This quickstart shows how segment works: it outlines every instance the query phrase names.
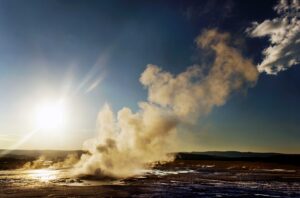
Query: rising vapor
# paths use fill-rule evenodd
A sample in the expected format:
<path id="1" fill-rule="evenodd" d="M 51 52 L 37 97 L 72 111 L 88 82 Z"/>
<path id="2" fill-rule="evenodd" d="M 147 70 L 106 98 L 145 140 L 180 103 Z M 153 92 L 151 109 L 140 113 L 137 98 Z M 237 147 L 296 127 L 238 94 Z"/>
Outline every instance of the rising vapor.
<path id="1" fill-rule="evenodd" d="M 148 167 L 154 162 L 163 162 L 173 160 L 173 156 L 169 155 L 176 147 L 176 137 L 177 127 L 182 124 L 191 124 L 198 119 L 211 111 L 213 107 L 223 105 L 233 91 L 252 86 L 256 83 L 258 76 L 258 72 L 251 60 L 244 58 L 238 50 L 230 46 L 231 40 L 229 33 L 220 33 L 217 29 L 206 30 L 196 38 L 196 43 L 199 48 L 215 53 L 212 65 L 194 65 L 188 68 L 184 72 L 174 75 L 162 69 L 158 66 L 149 64 L 144 72 L 141 74 L 140 81 L 143 86 L 148 89 L 148 101 L 139 103 L 139 110 L 135 112 L 128 108 L 123 108 L 115 115 L 107 104 L 100 111 L 98 118 L 99 133 L 98 137 L 84 142 L 84 149 L 88 151 L 88 154 L 83 154 L 80 160 L 74 167 L 77 175 L 92 175 L 105 176 L 117 178 L 127 177 L 140 174 L 142 170 Z"/>
<path id="2" fill-rule="evenodd" d="M 70 153 L 72 154 L 68 154 L 63 160 L 58 160 L 52 157 L 47 156 L 43 155 L 39 156 L 39 158 L 33 161 L 28 162 L 23 165 L 21 169 L 34 169 L 51 168 L 56 169 L 69 168 L 73 167 L 73 165 L 77 163 L 79 159 L 79 156 L 75 153 Z"/>

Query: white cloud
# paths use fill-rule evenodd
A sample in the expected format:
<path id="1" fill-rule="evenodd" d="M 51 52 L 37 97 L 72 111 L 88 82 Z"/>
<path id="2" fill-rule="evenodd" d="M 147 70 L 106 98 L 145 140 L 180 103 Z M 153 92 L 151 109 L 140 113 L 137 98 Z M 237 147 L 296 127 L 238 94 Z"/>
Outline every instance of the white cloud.
<path id="1" fill-rule="evenodd" d="M 282 0 L 273 8 L 279 16 L 271 20 L 266 20 L 260 23 L 256 22 L 253 22 L 252 26 L 245 30 L 253 37 L 269 37 L 270 44 L 263 52 L 264 58 L 262 62 L 258 65 L 258 70 L 261 72 L 265 72 L 268 74 L 276 74 L 281 71 L 285 70 L 295 65 L 299 64 L 300 60 L 300 17 L 299 19 L 300 1 L 298 0 L 289 1 L 287 0 Z"/>

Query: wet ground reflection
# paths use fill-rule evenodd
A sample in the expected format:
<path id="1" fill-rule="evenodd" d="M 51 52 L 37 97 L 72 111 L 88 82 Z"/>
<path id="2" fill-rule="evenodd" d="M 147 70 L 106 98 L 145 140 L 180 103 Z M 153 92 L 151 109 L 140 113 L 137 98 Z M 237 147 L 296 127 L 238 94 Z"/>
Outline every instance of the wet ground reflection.
<path id="1" fill-rule="evenodd" d="M 42 196 L 63 197 L 67 196 L 86 197 L 102 196 L 133 197 L 192 197 L 196 196 L 209 197 L 242 197 L 250 195 L 253 197 L 300 197 L 300 178 L 299 167 L 294 166 L 290 166 L 275 168 L 259 164 L 255 164 L 251 163 L 238 165 L 230 163 L 224 165 L 224 162 L 216 162 L 216 164 L 199 162 L 195 161 L 183 162 L 178 161 L 170 164 L 158 166 L 151 170 L 144 170 L 142 175 L 136 176 L 131 178 L 116 180 L 100 180 L 94 177 L 79 178 L 71 177 L 72 169 L 56 169 L 14 170 L 6 170 L 0 171 L 0 197 L 23 197 Z"/>
<path id="2" fill-rule="evenodd" d="M 27 173 L 29 178 L 35 179 L 40 181 L 43 182 L 48 182 L 54 180 L 56 180 L 57 179 L 60 172 L 60 170 L 43 169 L 40 169 L 36 170 L 30 170 L 25 172 Z"/>

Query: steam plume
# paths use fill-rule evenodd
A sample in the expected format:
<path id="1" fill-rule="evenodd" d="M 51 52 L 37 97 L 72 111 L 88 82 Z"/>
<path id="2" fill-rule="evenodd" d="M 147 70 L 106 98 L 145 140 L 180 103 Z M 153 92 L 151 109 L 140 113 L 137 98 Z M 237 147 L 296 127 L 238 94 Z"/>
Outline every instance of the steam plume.
<path id="1" fill-rule="evenodd" d="M 69 168 L 73 167 L 73 165 L 77 163 L 79 159 L 78 155 L 74 153 L 67 155 L 64 160 L 60 161 L 59 159 L 58 161 L 50 157 L 42 155 L 37 159 L 33 161 L 25 163 L 22 167 L 22 169 L 32 169 L 51 168 L 56 168 L 54 169 L 63 168 Z"/>
<path id="2" fill-rule="evenodd" d="M 195 39 L 198 47 L 213 52 L 215 56 L 212 65 L 207 66 L 193 65 L 183 72 L 175 75 L 163 70 L 159 67 L 155 65 L 148 65 L 145 71 L 141 74 L 140 81 L 148 90 L 148 101 L 139 103 L 139 109 L 136 113 L 126 107 L 122 109 L 115 116 L 108 105 L 105 105 L 100 112 L 98 117 L 99 129 L 99 134 L 97 138 L 89 140 L 84 143 L 84 149 L 88 150 L 90 154 L 84 154 L 74 168 L 78 174 L 86 174 L 115 177 L 128 177 L 137 174 L 148 165 L 153 162 L 160 161 L 168 161 L 173 159 L 168 153 L 174 151 L 176 139 L 176 128 L 183 123 L 191 123 L 200 117 L 210 112 L 213 107 L 223 105 L 233 91 L 246 87 L 254 85 L 258 76 L 257 70 L 250 60 L 244 58 L 238 50 L 230 46 L 230 35 L 226 33 L 221 33 L 214 29 L 205 31 Z"/>

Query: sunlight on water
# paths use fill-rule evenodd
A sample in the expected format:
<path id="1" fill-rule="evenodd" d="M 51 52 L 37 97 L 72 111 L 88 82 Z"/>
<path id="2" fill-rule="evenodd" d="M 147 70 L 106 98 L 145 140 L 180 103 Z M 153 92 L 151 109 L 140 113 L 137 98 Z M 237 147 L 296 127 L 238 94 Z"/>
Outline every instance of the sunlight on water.
<path id="1" fill-rule="evenodd" d="M 58 172 L 57 170 L 45 169 L 40 169 L 36 170 L 32 170 L 28 171 L 28 175 L 30 178 L 39 180 L 44 182 L 48 182 L 52 180 L 54 180 L 58 178 Z"/>

